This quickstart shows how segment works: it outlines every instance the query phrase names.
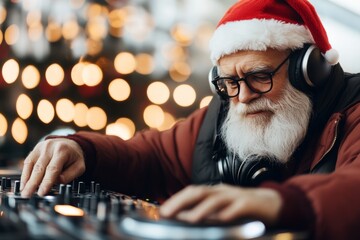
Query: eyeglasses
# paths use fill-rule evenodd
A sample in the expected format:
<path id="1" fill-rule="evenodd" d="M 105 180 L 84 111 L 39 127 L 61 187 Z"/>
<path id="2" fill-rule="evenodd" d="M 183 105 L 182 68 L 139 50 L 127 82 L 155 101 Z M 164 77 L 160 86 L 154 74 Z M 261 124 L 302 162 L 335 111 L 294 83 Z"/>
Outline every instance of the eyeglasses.
<path id="1" fill-rule="evenodd" d="M 261 94 L 269 92 L 273 86 L 273 81 L 272 79 L 275 74 L 290 57 L 290 54 L 285 60 L 281 62 L 279 66 L 274 70 L 270 72 L 260 71 L 252 72 L 245 74 L 245 76 L 241 78 L 237 76 L 223 77 L 216 76 L 212 82 L 220 95 L 225 98 L 230 98 L 238 96 L 240 90 L 240 86 L 239 82 L 244 81 L 251 91 Z"/>

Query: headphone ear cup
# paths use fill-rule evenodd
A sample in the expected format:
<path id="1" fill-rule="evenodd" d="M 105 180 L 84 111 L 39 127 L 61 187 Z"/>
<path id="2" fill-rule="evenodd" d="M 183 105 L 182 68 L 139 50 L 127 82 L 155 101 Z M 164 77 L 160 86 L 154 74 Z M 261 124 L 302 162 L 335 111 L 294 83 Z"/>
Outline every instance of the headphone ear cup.
<path id="1" fill-rule="evenodd" d="M 226 183 L 232 183 L 233 181 L 233 179 L 231 174 L 230 165 L 229 167 L 231 159 L 230 161 L 229 157 L 231 156 L 224 156 L 226 157 L 220 160 L 222 161 L 218 162 L 222 165 L 220 165 L 221 169 L 220 174 L 222 181 Z"/>
<path id="2" fill-rule="evenodd" d="M 251 155 L 243 162 L 242 167 L 238 173 L 238 184 L 242 186 L 248 186 L 252 187 L 257 186 L 263 182 L 271 180 L 272 181 L 280 181 L 282 178 L 282 170 L 283 166 L 274 159 L 266 156 Z"/>
<path id="3" fill-rule="evenodd" d="M 222 100 L 226 101 L 228 100 L 227 96 L 220 92 L 215 86 L 212 82 L 217 76 L 218 78 L 218 70 L 217 66 L 213 66 L 209 72 L 208 77 L 208 79 L 211 91 L 215 94 L 218 94 L 220 96 Z"/>
<path id="4" fill-rule="evenodd" d="M 209 85 L 211 90 L 213 94 L 218 94 L 216 89 L 213 83 L 212 82 L 216 76 L 218 76 L 217 66 L 213 66 L 210 70 L 208 76 Z"/>
<path id="5" fill-rule="evenodd" d="M 304 92 L 308 92 L 312 89 L 307 85 L 302 76 L 302 61 L 304 56 L 307 49 L 307 47 L 303 47 L 305 48 L 298 49 L 292 52 L 290 57 L 289 60 L 288 72 L 289 80 L 293 87 L 294 87 L 299 90 Z"/>
<path id="6" fill-rule="evenodd" d="M 238 184 L 242 186 L 256 186 L 260 184 L 261 180 L 258 175 L 260 174 L 257 173 L 261 173 L 260 175 L 262 175 L 268 172 L 269 170 L 268 166 L 265 166 L 259 157 L 255 155 L 252 155 L 245 159 L 238 170 L 237 176 Z"/>
<path id="7" fill-rule="evenodd" d="M 244 160 L 233 154 L 228 154 L 223 158 L 219 159 L 218 163 L 219 173 L 222 181 L 226 183 L 237 185 L 245 187 L 252 187 L 257 186 L 263 182 L 269 180 L 276 181 L 280 181 L 282 178 L 282 170 L 284 166 L 275 159 L 267 156 L 251 155 Z"/>
<path id="8" fill-rule="evenodd" d="M 289 66 L 288 70 L 290 83 L 297 89 L 306 93 L 310 92 L 325 85 L 331 73 L 332 67 L 326 60 L 323 56 L 320 50 L 314 45 L 306 44 L 303 48 L 296 50 L 291 54 L 289 62 Z"/>

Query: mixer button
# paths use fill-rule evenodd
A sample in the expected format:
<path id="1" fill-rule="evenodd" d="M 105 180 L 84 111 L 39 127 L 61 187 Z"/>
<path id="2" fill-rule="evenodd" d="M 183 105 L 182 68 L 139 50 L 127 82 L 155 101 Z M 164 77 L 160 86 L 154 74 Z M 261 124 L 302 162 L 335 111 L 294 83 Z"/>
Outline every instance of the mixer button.
<path id="1" fill-rule="evenodd" d="M 5 191 L 7 189 L 7 185 L 6 182 L 7 184 L 6 177 L 2 177 L 1 183 L 2 191 Z"/>
<path id="2" fill-rule="evenodd" d="M 20 181 L 18 180 L 17 179 L 14 183 L 14 193 L 15 195 L 19 195 L 20 193 Z"/>
<path id="3" fill-rule="evenodd" d="M 84 181 L 83 183 L 81 180 L 78 184 L 78 194 L 85 194 L 86 190 Z"/>
<path id="4" fill-rule="evenodd" d="M 101 189 L 100 185 L 101 184 L 97 183 L 95 185 L 95 192 L 94 190 L 95 195 L 98 195 L 96 196 L 100 195 Z"/>

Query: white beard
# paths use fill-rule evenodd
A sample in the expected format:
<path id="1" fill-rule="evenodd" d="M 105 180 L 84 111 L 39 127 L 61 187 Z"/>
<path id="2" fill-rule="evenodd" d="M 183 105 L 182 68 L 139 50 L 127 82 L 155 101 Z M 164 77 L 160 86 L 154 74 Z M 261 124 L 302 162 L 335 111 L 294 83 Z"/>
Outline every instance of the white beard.
<path id="1" fill-rule="evenodd" d="M 271 157 L 283 163 L 287 162 L 306 135 L 312 108 L 312 104 L 308 96 L 296 89 L 288 83 L 280 100 L 276 103 L 262 97 L 248 104 L 237 103 L 230 102 L 230 108 L 221 130 L 221 135 L 229 151 L 238 155 L 241 159 L 245 159 L 251 155 L 258 155 Z M 265 115 L 253 117 L 246 117 L 246 113 L 253 112 L 260 110 L 269 110 L 275 114 L 271 115 Z"/>

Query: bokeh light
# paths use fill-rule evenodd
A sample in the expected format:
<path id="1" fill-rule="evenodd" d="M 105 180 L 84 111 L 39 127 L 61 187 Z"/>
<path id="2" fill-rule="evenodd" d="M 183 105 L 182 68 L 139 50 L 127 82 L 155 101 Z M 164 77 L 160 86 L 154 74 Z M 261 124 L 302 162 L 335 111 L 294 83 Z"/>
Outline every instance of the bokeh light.
<path id="1" fill-rule="evenodd" d="M 85 64 L 83 69 L 82 70 L 82 78 L 85 85 L 90 86 L 95 86 L 99 84 L 102 80 L 103 78 L 103 74 L 101 69 L 98 65 L 90 63 L 89 64 Z"/>
<path id="2" fill-rule="evenodd" d="M 43 27 L 41 23 L 42 22 L 36 22 L 34 23 L 30 23 L 33 25 L 29 25 L 28 33 L 29 39 L 30 40 L 34 42 L 41 40 L 43 33 Z"/>
<path id="3" fill-rule="evenodd" d="M 214 96 L 207 96 L 203 98 L 200 102 L 199 108 L 204 108 L 202 107 L 208 106 L 211 101 L 213 97 Z"/>
<path id="4" fill-rule="evenodd" d="M 149 54 L 144 53 L 136 55 L 136 68 L 135 70 L 139 73 L 144 75 L 151 74 L 153 71 L 155 67 L 155 63 L 153 57 Z"/>
<path id="5" fill-rule="evenodd" d="M 87 126 L 86 115 L 87 117 L 88 107 L 83 103 L 76 103 L 74 107 L 74 123 L 79 127 L 83 127 Z"/>
<path id="6" fill-rule="evenodd" d="M 80 30 L 80 28 L 76 20 L 74 19 L 70 19 L 69 21 L 65 22 L 62 28 L 62 36 L 67 40 L 71 40 L 75 38 L 78 34 Z"/>
<path id="7" fill-rule="evenodd" d="M 135 124 L 131 119 L 123 117 L 124 118 L 120 118 L 116 120 L 117 125 L 118 124 L 122 124 L 126 126 L 129 130 L 129 131 L 131 138 L 135 133 L 136 129 Z"/>
<path id="8" fill-rule="evenodd" d="M 179 82 L 183 82 L 187 80 L 191 74 L 191 69 L 188 63 L 184 62 L 175 62 L 170 68 L 169 72 L 170 76 L 174 81 Z"/>
<path id="9" fill-rule="evenodd" d="M 193 34 L 191 30 L 191 27 L 184 24 L 177 24 L 172 28 L 171 33 L 172 37 L 183 46 L 187 46 L 191 44 L 193 38 Z"/>
<path id="10" fill-rule="evenodd" d="M 164 112 L 162 108 L 156 105 L 150 105 L 145 108 L 143 115 L 144 121 L 149 127 L 153 128 L 157 128 L 159 127 L 163 124 L 165 116 L 164 117 Z"/>
<path id="11" fill-rule="evenodd" d="M 7 120 L 4 115 L 0 113 L 0 137 L 4 136 L 6 134 L 8 126 L 8 124 Z"/>
<path id="12" fill-rule="evenodd" d="M 136 67 L 136 61 L 134 55 L 128 52 L 121 52 L 115 57 L 114 62 L 114 66 L 117 72 L 121 74 L 129 74 L 135 71 Z"/>
<path id="13" fill-rule="evenodd" d="M 69 122 L 73 121 L 75 113 L 75 111 L 74 104 L 68 99 L 63 98 L 63 99 L 58 100 L 55 107 L 56 113 L 60 120 L 61 120 L 64 122 Z"/>
<path id="14" fill-rule="evenodd" d="M 25 88 L 30 89 L 32 89 L 36 87 L 40 82 L 40 73 L 38 69 L 33 65 L 27 65 L 29 66 L 25 67 L 22 73 L 21 78 L 23 84 Z"/>
<path id="15" fill-rule="evenodd" d="M 109 95 L 112 96 L 110 97 L 116 101 L 122 101 L 126 100 L 130 96 L 131 90 L 130 85 L 123 79 L 121 79 L 117 78 L 119 79 L 115 79 L 110 82 L 108 89 Z"/>
<path id="16" fill-rule="evenodd" d="M 28 129 L 25 122 L 20 118 L 16 118 L 12 125 L 11 132 L 14 139 L 14 140 L 20 144 L 23 144 L 26 140 L 28 136 Z"/>
<path id="17" fill-rule="evenodd" d="M 3 24 L 7 16 L 7 12 L 4 6 L 2 5 L 0 5 L 0 24 Z"/>
<path id="18" fill-rule="evenodd" d="M 16 110 L 19 116 L 23 119 L 28 119 L 32 113 L 33 111 L 33 103 L 30 97 L 25 94 L 20 94 L 16 102 Z"/>
<path id="19" fill-rule="evenodd" d="M 87 111 L 86 118 L 87 124 L 90 128 L 94 130 L 98 130 L 102 129 L 106 126 L 107 122 L 107 116 L 105 112 L 102 108 L 98 107 L 92 107 Z"/>
<path id="20" fill-rule="evenodd" d="M 29 27 L 33 27 L 38 25 L 41 24 L 41 12 L 38 10 L 31 10 L 28 14 L 26 18 L 26 22 Z"/>
<path id="21" fill-rule="evenodd" d="M 58 23 L 50 19 L 48 24 L 45 30 L 45 35 L 49 42 L 56 42 L 60 40 L 62 36 L 62 32 L 61 25 Z"/>
<path id="22" fill-rule="evenodd" d="M 170 91 L 168 87 L 165 83 L 161 82 L 154 82 L 150 84 L 147 89 L 147 95 L 150 101 L 155 104 L 162 104 L 168 101 L 170 95 Z"/>
<path id="23" fill-rule="evenodd" d="M 64 71 L 62 67 L 59 64 L 55 63 L 53 64 L 52 64 L 46 69 L 45 76 L 48 83 L 52 86 L 57 86 L 61 84 L 63 82 L 64 78 Z"/>
<path id="24" fill-rule="evenodd" d="M 98 16 L 90 18 L 87 25 L 87 32 L 90 38 L 94 40 L 100 40 L 106 37 L 107 31 L 107 21 L 104 16 L 98 15 Z"/>
<path id="25" fill-rule="evenodd" d="M 190 106 L 195 102 L 196 98 L 196 92 L 193 87 L 187 84 L 183 84 L 175 88 L 173 95 L 173 97 L 175 101 L 179 106 L 186 107 Z"/>
<path id="26" fill-rule="evenodd" d="M 43 99 L 38 103 L 37 110 L 37 114 L 39 118 L 42 122 L 46 124 L 50 123 L 53 119 L 55 115 L 55 110 L 52 104 L 48 100 L 44 99 Z"/>
<path id="27" fill-rule="evenodd" d="M 78 62 L 80 63 L 75 64 L 72 69 L 71 72 L 71 78 L 74 84 L 78 86 L 81 86 L 85 84 L 83 78 L 83 71 L 85 67 L 86 64 L 82 62 Z"/>
<path id="28" fill-rule="evenodd" d="M 9 59 L 3 64 L 2 73 L 4 79 L 6 83 L 10 84 L 15 82 L 19 75 L 20 69 L 19 65 L 17 61 L 13 59 Z"/>
<path id="29" fill-rule="evenodd" d="M 8 45 L 13 45 L 18 41 L 20 34 L 19 27 L 15 25 L 11 25 L 6 29 L 5 34 L 5 40 Z"/>
<path id="30" fill-rule="evenodd" d="M 115 9 L 111 11 L 108 16 L 109 22 L 110 27 L 109 32 L 113 37 L 121 37 L 123 32 L 122 30 L 124 26 L 127 15 L 126 11 L 123 9 Z"/>
<path id="31" fill-rule="evenodd" d="M 126 140 L 130 139 L 135 133 L 135 125 L 133 121 L 131 119 L 127 118 L 120 118 L 114 123 L 109 124 L 106 128 L 106 134 L 109 135 L 114 135 Z"/>

